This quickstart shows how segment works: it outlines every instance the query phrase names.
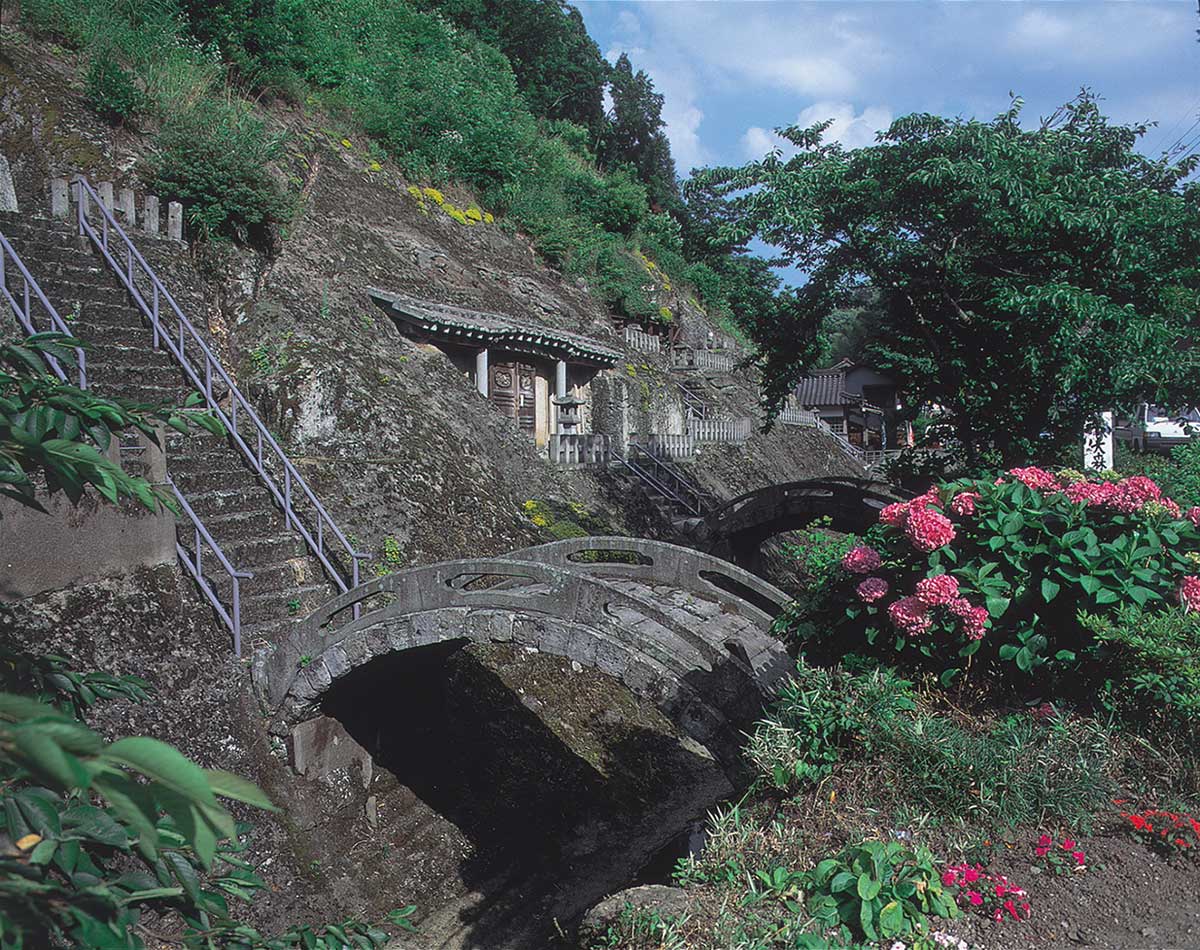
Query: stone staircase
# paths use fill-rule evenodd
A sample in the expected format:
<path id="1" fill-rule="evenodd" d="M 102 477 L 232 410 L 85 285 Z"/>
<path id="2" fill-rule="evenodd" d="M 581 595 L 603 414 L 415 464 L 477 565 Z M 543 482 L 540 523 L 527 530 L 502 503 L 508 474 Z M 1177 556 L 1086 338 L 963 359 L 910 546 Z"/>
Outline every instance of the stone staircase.
<path id="1" fill-rule="evenodd" d="M 280 627 L 338 593 L 317 559 L 310 555 L 304 541 L 289 528 L 272 495 L 228 440 L 197 431 L 184 436 L 171 432 L 166 444 L 168 473 L 234 567 L 254 574 L 240 583 L 242 639 L 273 640 Z M 0 213 L 0 227 L 52 304 L 87 345 L 88 387 L 103 396 L 138 402 L 180 405 L 192 389 L 170 353 L 152 348 L 153 333 L 105 263 L 78 237 L 73 222 Z M 224 604 L 230 601 L 232 581 L 222 570 L 205 575 Z M 180 521 L 180 543 L 191 547 L 192 523 Z"/>
<path id="2" fill-rule="evenodd" d="M 616 475 L 631 488 L 643 494 L 662 519 L 681 532 L 689 532 L 712 505 L 713 499 L 691 481 L 680 469 L 678 464 L 654 452 L 652 447 L 631 443 L 625 455 L 617 458 Z"/>

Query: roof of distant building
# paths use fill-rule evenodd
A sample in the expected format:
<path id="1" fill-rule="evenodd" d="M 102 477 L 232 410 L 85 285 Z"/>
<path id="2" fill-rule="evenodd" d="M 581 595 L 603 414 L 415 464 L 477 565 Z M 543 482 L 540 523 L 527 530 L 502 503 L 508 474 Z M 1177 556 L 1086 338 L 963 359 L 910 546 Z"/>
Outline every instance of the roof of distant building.
<path id="1" fill-rule="evenodd" d="M 836 368 L 817 371 L 810 374 L 799 382 L 795 391 L 796 401 L 803 406 L 841 406 L 860 405 L 862 398 L 845 392 L 845 367 L 840 365 Z"/>
<path id="2" fill-rule="evenodd" d="M 613 366 L 623 358 L 619 351 L 587 337 L 539 324 L 534 321 L 491 312 L 472 310 L 372 288 L 367 291 L 374 301 L 395 319 L 437 339 L 468 346 L 487 347 L 597 365 Z"/>

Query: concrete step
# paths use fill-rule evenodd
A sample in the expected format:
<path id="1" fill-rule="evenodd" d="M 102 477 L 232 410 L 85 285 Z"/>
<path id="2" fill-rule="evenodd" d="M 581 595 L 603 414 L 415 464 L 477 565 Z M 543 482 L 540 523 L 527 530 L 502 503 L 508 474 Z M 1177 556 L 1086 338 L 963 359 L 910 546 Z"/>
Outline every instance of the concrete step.
<path id="1" fill-rule="evenodd" d="M 275 507 L 249 509 L 241 505 L 235 509 L 228 509 L 222 512 L 202 512 L 189 497 L 188 501 L 209 530 L 216 536 L 227 538 L 248 538 L 269 535 L 284 529 L 285 521 L 282 511 Z"/>
<path id="2" fill-rule="evenodd" d="M 60 270 L 36 269 L 27 263 L 32 275 L 50 301 L 64 318 L 70 313 L 84 310 L 89 307 L 104 305 L 119 307 L 134 307 L 128 295 L 104 269 L 94 274 L 90 271 L 65 273 Z"/>
<path id="3" fill-rule="evenodd" d="M 253 473 L 243 467 L 234 467 L 232 461 L 228 468 L 213 468 L 196 471 L 185 471 L 168 461 L 168 470 L 172 478 L 191 503 L 192 497 L 205 497 L 214 492 L 233 488 L 242 491 L 259 489 L 266 494 L 267 490 Z"/>
<path id="4" fill-rule="evenodd" d="M 289 531 L 281 530 L 273 534 L 242 539 L 221 537 L 210 531 L 221 545 L 227 558 L 238 567 L 253 571 L 259 565 L 276 563 L 295 558 L 303 558 L 307 556 L 307 547 L 299 536 Z"/>
<path id="5" fill-rule="evenodd" d="M 306 616 L 317 607 L 332 597 L 331 587 L 327 584 L 308 584 L 297 586 L 286 586 L 254 594 L 241 600 L 243 625 L 286 619 L 293 622 Z"/>
<path id="6" fill-rule="evenodd" d="M 156 363 L 136 362 L 125 362 L 92 358 L 92 354 L 88 353 L 88 378 L 96 383 L 125 384 L 132 380 L 136 380 L 138 385 L 166 390 L 186 392 L 191 389 L 190 383 L 185 379 L 182 372 L 173 366 Z"/>
<path id="7" fill-rule="evenodd" d="M 237 514 L 250 510 L 267 510 L 268 506 L 263 504 L 254 504 L 263 493 L 269 497 L 269 493 L 255 478 L 238 486 L 226 485 L 211 491 L 199 493 L 184 490 L 179 477 L 172 471 L 172 478 L 184 493 L 187 500 L 200 517 L 206 521 L 226 515 Z M 270 507 L 282 521 L 282 515 L 271 502 Z M 170 460 L 167 465 L 170 471 Z"/>

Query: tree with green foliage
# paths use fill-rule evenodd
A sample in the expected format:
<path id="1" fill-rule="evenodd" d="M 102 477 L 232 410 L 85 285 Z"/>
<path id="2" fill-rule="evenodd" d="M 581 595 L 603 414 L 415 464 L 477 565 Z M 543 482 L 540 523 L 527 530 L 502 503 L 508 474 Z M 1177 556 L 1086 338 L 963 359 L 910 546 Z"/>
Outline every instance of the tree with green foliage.
<path id="1" fill-rule="evenodd" d="M 629 56 L 623 52 L 612 70 L 610 80 L 610 93 L 613 105 L 608 116 L 608 125 L 598 150 L 598 156 L 603 167 L 611 168 L 627 163 L 635 168 L 641 181 L 646 184 L 652 204 L 662 210 L 677 210 L 680 202 L 675 166 L 661 113 L 664 101 L 663 96 L 655 91 L 651 78 L 642 69 L 634 72 Z"/>
<path id="2" fill-rule="evenodd" d="M 798 152 L 786 159 L 779 149 L 743 167 L 706 170 L 701 179 L 730 200 L 738 215 L 726 230 L 734 242 L 757 236 L 780 250 L 780 260 L 807 272 L 807 282 L 780 301 L 777 318 L 754 327 L 763 357 L 768 401 L 777 407 L 820 350 L 818 335 L 826 319 L 868 284 L 880 295 L 883 314 L 866 349 L 876 367 L 899 376 L 911 407 L 933 402 L 944 408 L 971 458 L 990 452 L 1003 461 L 1027 458 L 1045 450 L 1044 433 L 1060 444 L 1075 440 L 1098 412 L 1148 397 L 1169 404 L 1200 388 L 1200 363 L 1192 346 L 1200 273 L 1200 186 L 1186 181 L 1198 162 L 1195 157 L 1175 164 L 1147 159 L 1134 150 L 1145 125 L 1112 125 L 1101 113 L 1095 97 L 1086 91 L 1033 128 L 1023 128 L 1021 100 L 991 122 L 917 114 L 898 119 L 872 146 L 850 151 L 822 139 L 830 123 L 780 130 Z"/>
<path id="3" fill-rule="evenodd" d="M 600 132 L 604 119 L 602 93 L 610 69 L 593 39 L 589 36 L 579 11 L 561 0 L 424 0 L 421 7 L 437 10 L 461 27 L 471 30 L 483 41 L 498 48 L 509 60 L 521 91 L 534 115 L 548 120 L 566 120 L 588 129 L 593 137 Z"/>

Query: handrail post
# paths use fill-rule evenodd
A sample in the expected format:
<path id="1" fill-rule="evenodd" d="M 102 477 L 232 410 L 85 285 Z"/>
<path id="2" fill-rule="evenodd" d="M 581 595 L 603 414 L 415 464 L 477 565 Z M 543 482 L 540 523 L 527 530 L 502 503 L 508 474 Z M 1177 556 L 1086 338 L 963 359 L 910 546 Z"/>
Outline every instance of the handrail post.
<path id="1" fill-rule="evenodd" d="M 232 578 L 232 621 L 235 655 L 240 658 L 241 654 L 240 596 L 240 579 L 235 574 Z"/>

